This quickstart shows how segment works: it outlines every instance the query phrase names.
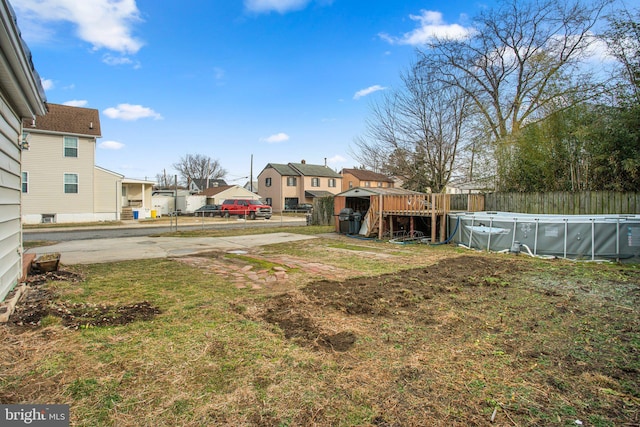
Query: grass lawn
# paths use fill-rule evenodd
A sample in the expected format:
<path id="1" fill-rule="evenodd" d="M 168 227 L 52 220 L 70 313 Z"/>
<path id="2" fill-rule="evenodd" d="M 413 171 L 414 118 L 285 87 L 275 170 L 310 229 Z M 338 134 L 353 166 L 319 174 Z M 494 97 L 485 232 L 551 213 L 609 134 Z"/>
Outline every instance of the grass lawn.
<path id="1" fill-rule="evenodd" d="M 211 253 L 181 258 L 64 267 L 64 274 L 31 283 L 31 297 L 20 303 L 14 318 L 0 329 L 3 350 L 0 354 L 0 403 L 70 403 L 72 425 L 85 426 L 450 426 L 489 425 L 512 426 L 615 426 L 640 424 L 640 268 L 636 265 L 582 263 L 473 252 L 447 246 L 405 245 L 321 235 L 317 239 L 262 247 L 243 254 Z"/>

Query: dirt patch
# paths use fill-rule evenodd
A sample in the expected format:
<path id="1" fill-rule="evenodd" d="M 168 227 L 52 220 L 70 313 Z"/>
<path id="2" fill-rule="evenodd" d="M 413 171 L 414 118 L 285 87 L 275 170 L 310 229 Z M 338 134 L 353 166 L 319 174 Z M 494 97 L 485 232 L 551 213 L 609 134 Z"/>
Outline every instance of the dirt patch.
<path id="1" fill-rule="evenodd" d="M 78 273 L 65 270 L 59 270 L 55 271 L 47 272 L 40 274 L 30 274 L 25 280 L 25 284 L 32 286 L 40 286 L 53 281 L 64 281 L 74 283 L 80 282 L 84 280 L 84 276 Z"/>
<path id="2" fill-rule="evenodd" d="M 273 298 L 270 302 L 258 316 L 269 323 L 278 326 L 286 338 L 297 342 L 302 345 L 310 346 L 318 350 L 331 350 L 341 352 L 349 350 L 356 341 L 355 332 L 347 331 L 332 332 L 317 319 L 309 307 L 314 304 L 303 295 L 295 291 Z"/>
<path id="3" fill-rule="evenodd" d="M 326 349 L 338 351 L 347 351 L 356 343 L 357 335 L 353 330 L 335 330 L 336 326 L 349 322 L 334 321 L 342 316 L 356 316 L 368 318 L 392 318 L 399 315 L 410 317 L 412 322 L 433 323 L 433 311 L 427 307 L 427 302 L 439 294 L 458 293 L 462 288 L 485 287 L 508 287 L 512 276 L 523 268 L 520 264 L 472 256 L 463 257 L 447 259 L 431 266 L 371 277 L 364 276 L 342 281 L 321 280 L 312 283 L 301 289 L 278 295 L 266 301 L 265 305 L 247 313 L 249 317 L 258 318 L 277 326 L 286 338 L 317 349 Z"/>
<path id="4" fill-rule="evenodd" d="M 55 281 L 79 282 L 83 280 L 83 276 L 72 272 L 60 270 L 31 276 L 26 281 L 28 287 L 9 318 L 8 324 L 19 327 L 28 327 L 32 328 L 42 326 L 43 320 L 49 316 L 59 319 L 63 326 L 72 329 L 87 328 L 91 327 L 123 325 L 138 320 L 150 320 L 161 311 L 146 301 L 139 302 L 134 304 L 118 306 L 106 304 L 72 303 L 61 301 L 55 292 L 47 288 L 46 284 Z"/>

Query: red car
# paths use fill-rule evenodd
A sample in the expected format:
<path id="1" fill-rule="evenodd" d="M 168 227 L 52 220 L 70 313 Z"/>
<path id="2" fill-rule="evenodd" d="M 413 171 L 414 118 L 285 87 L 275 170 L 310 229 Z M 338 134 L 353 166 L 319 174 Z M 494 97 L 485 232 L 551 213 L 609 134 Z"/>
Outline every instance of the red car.
<path id="1" fill-rule="evenodd" d="M 271 206 L 264 204 L 261 200 L 243 199 L 229 199 L 224 201 L 221 207 L 220 215 L 224 217 L 228 217 L 232 215 L 238 215 L 242 217 L 246 216 L 250 219 L 263 218 L 270 219 L 272 215 L 272 210 Z"/>

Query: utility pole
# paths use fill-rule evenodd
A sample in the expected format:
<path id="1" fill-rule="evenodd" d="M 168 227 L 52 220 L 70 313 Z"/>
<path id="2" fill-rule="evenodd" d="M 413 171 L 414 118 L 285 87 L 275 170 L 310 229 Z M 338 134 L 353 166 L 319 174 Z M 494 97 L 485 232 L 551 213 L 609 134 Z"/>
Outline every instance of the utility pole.
<path id="1" fill-rule="evenodd" d="M 251 154 L 250 174 L 250 191 L 253 192 L 253 154 Z"/>

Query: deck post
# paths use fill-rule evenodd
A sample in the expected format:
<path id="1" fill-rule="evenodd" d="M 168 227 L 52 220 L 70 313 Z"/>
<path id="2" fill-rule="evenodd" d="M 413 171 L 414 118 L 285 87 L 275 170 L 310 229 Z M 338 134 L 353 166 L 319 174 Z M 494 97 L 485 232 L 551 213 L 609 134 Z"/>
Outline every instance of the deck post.
<path id="1" fill-rule="evenodd" d="M 450 196 L 443 193 L 442 198 L 442 218 L 440 226 L 440 241 L 442 242 L 446 240 L 448 236 L 446 236 L 447 214 L 450 208 Z"/>
<path id="2" fill-rule="evenodd" d="M 434 243 L 436 242 L 436 235 L 437 237 L 436 230 L 436 202 L 436 196 L 433 192 L 431 195 L 431 242 Z"/>
<path id="3" fill-rule="evenodd" d="M 379 229 L 378 236 L 379 240 L 382 240 L 383 234 L 383 198 L 382 194 L 379 194 L 379 207 L 378 205 L 379 211 Z"/>

